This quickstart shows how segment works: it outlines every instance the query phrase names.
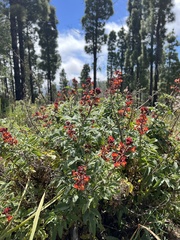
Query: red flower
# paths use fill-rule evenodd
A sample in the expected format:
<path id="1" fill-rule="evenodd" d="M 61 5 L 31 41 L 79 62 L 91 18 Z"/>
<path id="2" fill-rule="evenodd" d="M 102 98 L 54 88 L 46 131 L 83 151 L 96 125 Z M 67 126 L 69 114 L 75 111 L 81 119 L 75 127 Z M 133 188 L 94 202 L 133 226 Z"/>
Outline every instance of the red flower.
<path id="1" fill-rule="evenodd" d="M 109 136 L 108 139 L 108 143 L 110 144 L 114 143 L 115 139 L 111 136 Z"/>
<path id="2" fill-rule="evenodd" d="M 2 213 L 2 214 L 6 215 L 7 220 L 9 223 L 12 219 L 13 217 L 8 213 L 12 210 L 11 209 L 10 207 L 6 207 L 6 209 L 5 207 Z"/>
<path id="3" fill-rule="evenodd" d="M 85 190 L 85 185 L 89 182 L 90 178 L 90 177 L 86 175 L 86 166 L 79 166 L 77 171 L 73 170 L 72 172 L 72 176 L 75 176 L 74 180 L 76 181 L 74 185 L 73 184 L 74 188 L 75 188 L 81 191 Z"/>
<path id="4" fill-rule="evenodd" d="M 130 145 L 134 142 L 133 141 L 131 137 L 127 137 L 126 140 L 126 145 Z"/>
<path id="5" fill-rule="evenodd" d="M 7 217 L 7 221 L 10 222 L 13 218 L 13 216 L 9 215 Z"/>
<path id="6" fill-rule="evenodd" d="M 113 163 L 114 161 L 114 167 L 118 167 L 120 166 L 124 167 L 126 166 L 128 157 L 130 152 L 135 152 L 136 148 L 135 146 L 132 146 L 133 142 L 133 140 L 131 137 L 127 137 L 126 140 L 126 144 L 125 144 L 122 142 L 121 142 L 117 145 L 114 144 L 115 139 L 111 136 L 109 136 L 108 139 L 108 145 L 101 148 L 101 152 L 100 156 L 106 161 L 108 161 L 110 160 L 109 155 L 110 155 L 109 153 L 113 150 L 112 154 L 111 152 L 111 156 Z"/>
<path id="7" fill-rule="evenodd" d="M 11 210 L 11 208 L 10 207 L 6 207 L 6 209 L 5 207 L 2 213 L 3 214 L 8 214 Z"/>
<path id="8" fill-rule="evenodd" d="M 118 113 L 120 116 L 124 116 L 125 114 L 125 110 L 124 109 L 120 109 L 118 112 Z"/>
<path id="9" fill-rule="evenodd" d="M 136 151 L 136 147 L 134 146 L 127 149 L 129 150 L 127 151 L 131 152 L 135 152 Z"/>
<path id="10" fill-rule="evenodd" d="M 0 127 L 0 132 L 7 132 L 7 128 L 2 127 L 1 129 Z"/>
<path id="11" fill-rule="evenodd" d="M 100 88 L 96 88 L 95 90 L 96 94 L 100 94 L 101 93 L 101 89 Z"/>
<path id="12" fill-rule="evenodd" d="M 114 161 L 118 158 L 119 154 L 117 152 L 113 152 L 112 155 L 111 155 Z"/>
<path id="13" fill-rule="evenodd" d="M 66 129 L 66 132 L 70 138 L 72 138 L 75 142 L 77 140 L 76 133 L 76 131 L 74 129 L 74 125 L 72 124 L 68 121 L 67 120 L 65 127 L 64 125 L 64 129 Z"/>
<path id="14" fill-rule="evenodd" d="M 140 134 L 141 135 L 145 134 L 148 130 L 148 127 L 146 126 L 147 122 L 147 117 L 146 115 L 148 111 L 148 108 L 146 107 L 141 107 L 141 113 L 138 119 L 136 119 L 136 123 L 135 130 L 138 130 Z"/>
<path id="15" fill-rule="evenodd" d="M 8 132 L 6 128 L 2 128 L 6 130 L 2 131 L 2 137 L 4 142 L 9 144 L 12 145 L 17 144 L 18 143 L 17 139 L 13 138 L 11 134 Z"/>
<path id="16" fill-rule="evenodd" d="M 122 165 L 121 164 L 120 162 L 115 162 L 114 165 L 114 167 L 118 167 Z"/>
<path id="17" fill-rule="evenodd" d="M 57 111 L 58 109 L 58 104 L 59 106 L 58 101 L 55 101 L 54 104 L 54 111 Z"/>

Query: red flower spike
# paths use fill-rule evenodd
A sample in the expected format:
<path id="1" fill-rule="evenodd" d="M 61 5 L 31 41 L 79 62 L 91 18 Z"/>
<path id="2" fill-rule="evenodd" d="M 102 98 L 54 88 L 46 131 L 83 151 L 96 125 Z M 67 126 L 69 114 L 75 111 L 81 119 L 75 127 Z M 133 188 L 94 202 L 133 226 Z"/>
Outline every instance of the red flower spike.
<path id="1" fill-rule="evenodd" d="M 81 191 L 85 190 L 85 185 L 87 185 L 88 181 L 89 183 L 90 177 L 86 175 L 86 166 L 79 166 L 77 171 L 73 170 L 72 173 L 73 176 L 77 176 L 74 179 L 74 181 L 76 181 L 74 185 L 72 186 L 75 188 Z"/>
<path id="2" fill-rule="evenodd" d="M 108 141 L 108 145 L 106 146 L 102 146 L 101 150 L 101 154 L 100 155 L 105 161 L 110 160 L 106 155 L 109 154 L 113 149 L 113 151 L 111 154 L 111 158 L 114 163 L 114 167 L 120 167 L 120 166 L 124 167 L 126 166 L 128 157 L 130 152 L 134 152 L 136 149 L 136 147 L 131 145 L 133 144 L 133 140 L 131 137 L 127 137 L 126 139 L 126 143 L 121 142 L 117 145 L 114 144 L 115 139 L 111 136 L 109 136 Z"/>
<path id="3" fill-rule="evenodd" d="M 139 117 L 136 121 L 135 131 L 136 130 L 138 130 L 140 134 L 141 135 L 145 134 L 148 130 L 148 127 L 146 126 L 147 122 L 147 117 L 146 115 L 148 111 L 148 108 L 146 107 L 141 107 L 141 113 Z"/>
<path id="4" fill-rule="evenodd" d="M 2 214 L 8 214 L 11 210 L 11 208 L 10 207 L 6 207 L 3 211 Z"/>
<path id="5" fill-rule="evenodd" d="M 11 134 L 8 132 L 6 128 L 1 129 L 3 130 L 4 129 L 6 130 L 2 131 L 2 137 L 4 142 L 10 144 L 10 145 L 14 145 L 18 143 L 17 139 L 13 138 Z"/>

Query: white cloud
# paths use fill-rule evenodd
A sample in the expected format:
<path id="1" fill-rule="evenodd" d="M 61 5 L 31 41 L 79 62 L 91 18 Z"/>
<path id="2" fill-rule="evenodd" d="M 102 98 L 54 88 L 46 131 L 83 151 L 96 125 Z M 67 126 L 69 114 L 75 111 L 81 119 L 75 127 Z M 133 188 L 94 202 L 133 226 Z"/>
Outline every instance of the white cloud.
<path id="1" fill-rule="evenodd" d="M 170 23 L 167 25 L 168 31 L 172 31 L 170 30 L 174 29 L 176 35 L 180 38 L 180 0 L 175 0 L 173 1 L 174 3 L 173 11 L 175 15 L 175 21 L 171 23 Z"/>
<path id="2" fill-rule="evenodd" d="M 70 80 L 75 77 L 78 81 L 82 69 L 84 64 L 89 63 L 90 67 L 92 65 L 93 59 L 92 55 L 85 54 L 84 48 L 85 44 L 84 35 L 79 29 L 72 29 L 59 33 L 58 44 L 58 49 L 62 59 L 61 69 L 64 68 L 67 74 L 67 78 Z M 101 70 L 97 72 L 97 79 L 101 81 L 102 80 L 106 80 L 106 73 L 107 51 L 107 47 L 108 46 L 104 45 L 101 52 L 98 57 L 98 66 Z M 174 0 L 174 4 L 173 11 L 175 14 L 176 18 L 175 22 L 171 23 L 167 25 L 169 31 L 174 29 L 176 34 L 180 37 L 180 0 Z M 123 25 L 127 31 L 126 21 L 127 17 L 123 17 L 125 18 L 115 21 L 116 22 L 111 21 L 107 22 L 105 26 L 105 30 L 107 34 L 112 30 L 118 32 Z M 57 74 L 56 81 L 58 84 L 59 80 L 59 72 Z M 92 70 L 90 76 L 93 77 Z"/>
<path id="3" fill-rule="evenodd" d="M 119 31 L 121 27 L 118 23 L 114 22 L 108 22 L 105 26 L 105 30 L 108 35 L 112 30 L 113 30 L 117 32 Z"/>
<path id="4" fill-rule="evenodd" d="M 75 77 L 78 81 L 78 77 L 79 77 L 84 64 L 89 63 L 90 67 L 92 65 L 93 59 L 92 55 L 89 55 L 85 53 L 84 48 L 85 44 L 84 35 L 77 29 L 72 29 L 70 30 L 64 31 L 63 33 L 59 33 L 58 42 L 58 50 L 61 56 L 62 60 L 61 69 L 64 68 L 67 74 L 67 78 L 70 80 Z M 97 76 L 98 80 L 106 80 L 106 68 L 107 50 L 107 46 L 105 45 L 103 46 L 102 47 L 102 51 L 98 56 L 98 66 L 97 66 L 100 70 L 97 71 Z M 106 33 L 108 33 L 112 30 L 119 31 L 122 25 L 119 24 L 115 22 L 108 22 L 105 27 L 106 31 Z M 58 71 L 56 78 L 56 81 L 58 84 L 59 80 L 59 73 Z M 92 78 L 93 77 L 92 70 L 90 74 Z"/>
<path id="5" fill-rule="evenodd" d="M 59 34 L 58 41 L 58 49 L 62 59 L 61 69 L 64 68 L 67 74 L 68 81 L 69 80 L 70 80 L 74 78 L 74 77 L 78 79 L 79 76 L 84 64 L 86 63 L 90 63 L 91 61 L 90 62 L 91 57 L 85 53 L 84 49 L 85 43 L 84 36 L 80 33 L 78 29 L 72 29 Z"/>
<path id="6" fill-rule="evenodd" d="M 121 29 L 122 25 L 125 29 L 126 31 L 128 28 L 126 23 L 127 17 L 123 17 L 125 18 L 119 20 L 115 22 L 107 22 L 105 26 L 105 30 L 108 35 L 112 30 L 113 30 L 117 32 Z"/>

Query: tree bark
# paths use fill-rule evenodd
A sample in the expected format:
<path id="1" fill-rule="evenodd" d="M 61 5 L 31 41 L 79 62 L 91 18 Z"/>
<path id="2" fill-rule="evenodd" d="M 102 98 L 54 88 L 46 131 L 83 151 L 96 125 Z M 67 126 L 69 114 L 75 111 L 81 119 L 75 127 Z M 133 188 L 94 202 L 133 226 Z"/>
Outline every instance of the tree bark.
<path id="1" fill-rule="evenodd" d="M 17 28 L 16 19 L 12 12 L 13 10 L 12 8 L 13 2 L 14 1 L 10 0 L 10 26 L 12 45 L 13 57 L 14 71 L 15 89 L 15 99 L 17 100 L 21 100 L 22 98 L 21 85 L 20 76 L 19 59 L 19 54 L 17 40 Z"/>
<path id="2" fill-rule="evenodd" d="M 21 96 L 23 100 L 25 96 L 25 63 L 24 58 L 25 60 L 24 53 L 24 45 L 23 28 L 23 24 L 22 20 L 18 17 L 17 16 L 18 29 L 19 45 L 20 62 L 21 76 L 20 74 L 21 80 Z"/>

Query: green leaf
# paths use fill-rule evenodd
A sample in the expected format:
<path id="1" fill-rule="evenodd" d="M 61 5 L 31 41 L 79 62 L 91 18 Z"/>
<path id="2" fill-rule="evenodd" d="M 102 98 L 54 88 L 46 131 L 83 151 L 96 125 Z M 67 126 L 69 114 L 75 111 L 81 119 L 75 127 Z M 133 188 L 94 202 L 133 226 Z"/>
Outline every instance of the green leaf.
<path id="1" fill-rule="evenodd" d="M 58 235 L 61 239 L 62 238 L 63 232 L 63 225 L 61 224 L 57 226 L 59 227 L 57 229 L 58 233 Z"/>
<path id="2" fill-rule="evenodd" d="M 5 183 L 6 182 L 0 181 L 0 185 L 4 185 Z"/>
<path id="3" fill-rule="evenodd" d="M 45 195 L 45 191 L 42 197 L 37 210 L 35 214 L 35 218 L 34 219 L 32 228 L 31 233 L 29 240 L 33 240 L 34 236 L 34 235 L 36 231 L 37 226 L 40 214 L 44 201 Z"/>
<path id="4" fill-rule="evenodd" d="M 91 232 L 94 237 L 96 234 L 96 221 L 95 217 L 91 214 L 89 217 L 89 228 L 90 234 Z"/>
<path id="5" fill-rule="evenodd" d="M 90 200 L 89 198 L 87 203 L 83 205 L 82 210 L 82 214 L 84 214 L 87 210 L 88 208 L 89 210 L 90 205 L 94 198 L 90 198 Z"/>

